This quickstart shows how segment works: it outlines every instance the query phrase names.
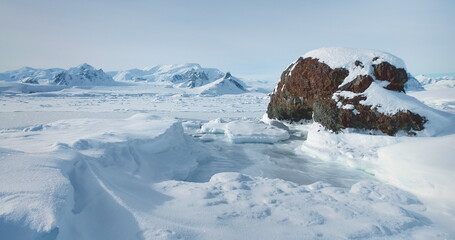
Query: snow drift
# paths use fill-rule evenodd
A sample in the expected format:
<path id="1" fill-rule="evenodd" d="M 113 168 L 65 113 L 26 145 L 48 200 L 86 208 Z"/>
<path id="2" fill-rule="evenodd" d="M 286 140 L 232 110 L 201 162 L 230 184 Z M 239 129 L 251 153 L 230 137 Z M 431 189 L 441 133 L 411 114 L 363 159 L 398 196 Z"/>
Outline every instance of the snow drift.
<path id="1" fill-rule="evenodd" d="M 94 119 L 64 120 L 42 125 L 2 134 L 0 141 L 0 157 L 2 164 L 0 171 L 0 238 L 6 239 L 137 239 L 140 233 L 139 217 L 134 215 L 133 209 L 138 212 L 151 210 L 158 203 L 167 198 L 148 187 L 149 183 L 171 179 L 184 180 L 189 172 L 196 166 L 198 157 L 205 151 L 184 134 L 181 125 L 174 120 L 161 119 L 146 115 L 136 115 L 126 120 L 100 120 Z"/>

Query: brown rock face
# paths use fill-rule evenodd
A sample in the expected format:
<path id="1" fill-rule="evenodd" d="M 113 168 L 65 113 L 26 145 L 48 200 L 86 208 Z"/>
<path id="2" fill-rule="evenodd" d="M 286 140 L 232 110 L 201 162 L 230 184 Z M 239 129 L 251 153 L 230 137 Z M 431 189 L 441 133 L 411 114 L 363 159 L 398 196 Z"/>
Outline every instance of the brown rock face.
<path id="1" fill-rule="evenodd" d="M 361 93 L 365 91 L 370 85 L 373 81 L 373 79 L 371 76 L 367 75 L 362 75 L 357 77 L 353 80 L 353 81 L 340 87 L 339 90 L 346 91 L 351 91 L 355 93 Z"/>
<path id="2" fill-rule="evenodd" d="M 336 91 L 350 91 L 354 93 L 363 93 L 372 83 L 375 79 L 390 82 L 386 89 L 400 92 L 404 90 L 404 85 L 408 78 L 405 70 L 394 66 L 387 62 L 383 62 L 372 66 L 374 70 L 374 76 L 360 75 L 346 85 L 338 87 L 349 74 L 348 70 L 341 68 L 332 69 L 326 64 L 312 58 L 299 58 L 295 63 L 287 68 L 282 74 L 276 89 L 272 95 L 267 111 L 269 118 L 282 120 L 299 121 L 304 119 L 308 120 L 313 118 L 327 128 L 336 132 L 346 128 L 356 128 L 372 130 L 379 130 L 389 135 L 393 135 L 398 131 L 402 130 L 411 134 L 415 131 L 423 130 L 426 119 L 419 115 L 406 110 L 390 116 L 381 113 L 371 106 L 359 104 L 367 97 L 361 94 L 351 98 L 338 98 L 339 103 L 352 105 L 350 109 L 340 108 L 332 97 Z M 357 60 L 354 66 L 363 68 L 364 64 Z"/>
<path id="3" fill-rule="evenodd" d="M 283 120 L 299 121 L 303 119 L 312 119 L 312 107 L 315 101 L 319 99 L 331 98 L 332 94 L 336 91 L 338 87 L 348 75 L 348 71 L 342 68 L 332 69 L 327 65 L 318 61 L 317 59 L 305 58 L 307 59 L 299 58 L 295 64 L 288 67 L 281 75 L 281 80 L 272 96 L 267 111 L 269 118 L 273 118 Z"/>
<path id="4" fill-rule="evenodd" d="M 408 80 L 408 76 L 407 72 L 403 69 L 401 68 L 397 68 L 394 66 L 387 62 L 383 62 L 377 65 L 373 65 L 374 69 L 374 75 L 377 80 L 389 81 L 391 83 L 385 88 L 387 89 L 400 92 L 404 92 L 404 85 L 407 81 Z"/>
<path id="5" fill-rule="evenodd" d="M 402 130 L 414 136 L 414 131 L 419 131 L 424 129 L 423 126 L 427 120 L 419 115 L 408 111 L 401 111 L 391 116 L 380 113 L 375 109 L 370 106 L 361 105 L 358 101 L 365 100 L 365 97 L 360 96 L 349 100 L 345 99 L 344 101 L 355 106 L 356 114 L 351 110 L 338 108 L 333 100 L 325 101 L 327 100 L 317 101 L 314 105 L 314 120 L 332 131 L 337 132 L 345 128 L 354 128 L 370 130 L 378 130 L 389 135 L 393 135 L 398 131 Z"/>

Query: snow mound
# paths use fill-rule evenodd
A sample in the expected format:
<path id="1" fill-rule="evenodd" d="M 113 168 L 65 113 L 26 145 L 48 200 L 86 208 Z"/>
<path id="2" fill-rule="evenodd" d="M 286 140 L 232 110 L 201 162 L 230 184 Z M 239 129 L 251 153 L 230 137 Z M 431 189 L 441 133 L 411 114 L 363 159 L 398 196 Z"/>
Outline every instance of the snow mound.
<path id="1" fill-rule="evenodd" d="M 397 68 L 402 68 L 406 70 L 406 67 L 404 61 L 394 55 L 381 51 L 336 47 L 330 47 L 328 48 L 322 48 L 313 50 L 305 54 L 302 58 L 310 58 L 319 59 L 319 61 L 325 63 L 332 69 L 339 68 L 344 68 L 348 70 L 349 74 L 340 85 L 340 87 L 354 80 L 358 75 L 367 75 L 374 76 L 373 71 L 373 65 L 379 64 L 383 62 L 387 62 L 393 65 Z M 360 64 L 364 67 L 358 67 Z"/>
<path id="2" fill-rule="evenodd" d="M 408 81 L 405 83 L 404 88 L 407 91 L 420 91 L 424 90 L 424 89 L 421 83 L 415 77 L 410 74 L 408 74 Z"/>
<path id="3" fill-rule="evenodd" d="M 149 211 L 158 203 L 166 198 L 149 187 L 150 183 L 169 179 L 183 180 L 197 164 L 197 160 L 204 152 L 202 148 L 183 132 L 181 124 L 175 120 L 161 119 L 147 115 L 138 115 L 125 120 L 78 119 L 57 121 L 42 127 L 37 126 L 27 129 L 2 133 L 0 140 L 0 157 L 2 165 L 0 174 L 0 239 L 135 239 L 140 233 L 140 217 L 135 213 Z"/>
<path id="4" fill-rule="evenodd" d="M 153 67 L 141 69 L 134 69 L 118 72 L 113 78 L 117 81 L 134 81 L 138 82 L 142 81 L 155 82 L 169 82 L 181 87 L 190 87 L 188 88 L 198 87 L 210 83 L 223 76 L 225 74 L 216 68 L 203 68 L 198 64 L 190 63 L 188 64 L 181 64 L 159 65 Z"/>
<path id="5" fill-rule="evenodd" d="M 447 184 L 454 181 L 455 164 L 453 156 L 455 156 L 455 149 L 452 147 L 455 142 L 455 135 L 448 136 L 422 139 L 418 141 L 408 141 L 379 149 L 378 156 L 382 171 L 381 175 L 386 181 L 391 183 L 414 194 L 424 201 L 426 205 L 441 216 L 445 216 L 447 219 L 440 222 L 448 226 L 455 221 L 455 189 Z"/>
<path id="6" fill-rule="evenodd" d="M 260 122 L 249 121 L 245 120 L 239 120 L 227 122 L 224 120 L 219 118 L 210 121 L 202 125 L 199 132 L 205 134 L 224 134 L 229 141 L 240 144 L 243 143 L 274 143 L 285 140 L 289 139 L 290 136 L 287 130 L 282 128 Z"/>
<path id="7" fill-rule="evenodd" d="M 237 173 L 220 173 L 215 175 L 206 183 L 196 183 L 169 181 L 155 184 L 155 189 L 173 198 L 155 212 L 160 216 L 166 216 L 171 215 L 175 225 L 186 227 L 174 233 L 176 238 L 189 239 L 314 239 L 322 238 L 327 239 L 367 239 L 374 238 L 389 239 L 402 238 L 414 239 L 424 232 L 427 237 L 443 239 L 445 235 L 432 228 L 425 228 L 432 222 L 421 215 L 423 205 L 413 196 L 394 187 L 385 184 L 369 182 L 361 182 L 353 185 L 351 189 L 337 188 L 324 183 L 318 182 L 311 185 L 299 185 L 279 179 L 269 179 L 258 177 L 252 177 Z"/>
<path id="8" fill-rule="evenodd" d="M 227 122 L 224 120 L 220 118 L 216 118 L 218 119 L 211 120 L 208 122 L 202 125 L 200 131 L 202 133 L 220 134 L 224 134 Z"/>
<path id="9" fill-rule="evenodd" d="M 56 75 L 50 82 L 55 85 L 66 86 L 105 86 L 116 85 L 115 81 L 101 69 L 96 70 L 95 68 L 85 63 L 78 66 L 62 72 Z"/>
<path id="10" fill-rule="evenodd" d="M 246 86 L 240 79 L 233 77 L 229 72 L 225 74 L 225 76 L 215 81 L 204 86 L 200 87 L 200 95 L 209 96 L 215 96 L 227 94 L 239 94 L 247 92 Z"/>
<path id="11" fill-rule="evenodd" d="M 446 183 L 454 181 L 453 173 L 454 169 L 453 159 L 454 151 L 452 146 L 455 142 L 455 134 L 436 137 L 414 137 L 400 136 L 370 135 L 351 129 L 346 129 L 343 133 L 337 134 L 330 133 L 317 123 L 313 123 L 309 130 L 307 139 L 302 146 L 302 151 L 314 157 L 328 161 L 335 161 L 344 163 L 356 169 L 360 169 L 371 174 L 388 183 L 415 194 L 428 208 L 428 215 L 440 226 L 444 226 L 445 230 L 455 234 L 452 226 L 455 221 L 455 191 Z M 446 132 L 453 132 L 453 126 Z"/>

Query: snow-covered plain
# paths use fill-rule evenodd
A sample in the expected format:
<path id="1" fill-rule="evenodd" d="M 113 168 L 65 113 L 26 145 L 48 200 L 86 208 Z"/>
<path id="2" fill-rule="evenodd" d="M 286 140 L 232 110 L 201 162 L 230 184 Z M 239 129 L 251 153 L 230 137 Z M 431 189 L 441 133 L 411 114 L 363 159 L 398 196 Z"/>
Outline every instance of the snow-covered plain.
<path id="1" fill-rule="evenodd" d="M 231 95 L 202 95 L 199 88 L 175 88 L 163 82 L 136 82 L 121 86 L 106 86 L 61 88 L 42 86 L 41 90 L 24 91 L 16 86 L 39 87 L 32 84 L 3 82 L 0 86 L 0 239 L 454 239 L 455 211 L 455 191 L 449 184 L 454 181 L 455 125 L 426 137 L 371 135 L 350 129 L 336 136 L 314 123 L 290 125 L 263 118 L 269 99 L 266 93 L 253 92 Z M 434 87 L 425 84 L 425 91 L 407 92 L 431 107 L 441 110 L 449 120 L 454 120 L 455 89 L 447 85 Z"/>

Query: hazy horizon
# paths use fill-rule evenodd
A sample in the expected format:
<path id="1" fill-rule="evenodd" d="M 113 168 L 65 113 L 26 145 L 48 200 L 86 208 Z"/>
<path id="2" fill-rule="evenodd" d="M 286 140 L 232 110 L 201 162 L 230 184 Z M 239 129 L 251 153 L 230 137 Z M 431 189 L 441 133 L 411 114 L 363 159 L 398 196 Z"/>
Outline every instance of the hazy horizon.
<path id="1" fill-rule="evenodd" d="M 455 73 L 455 66 L 452 59 L 455 52 L 454 1 L 385 1 L 375 2 L 353 1 L 231 1 L 227 2 L 213 1 L 117 1 L 68 1 L 19 1 L 0 0 L 0 23 L 2 34 L 0 41 L 0 72 L 17 69 L 24 66 L 39 68 L 48 68 L 52 67 L 69 68 L 85 62 L 107 71 L 143 68 L 160 64 L 198 63 L 205 67 L 214 67 L 240 76 L 268 80 L 277 78 L 288 65 L 306 52 L 315 48 L 337 46 L 381 50 L 397 56 L 404 60 L 410 73 L 417 74 Z"/>

